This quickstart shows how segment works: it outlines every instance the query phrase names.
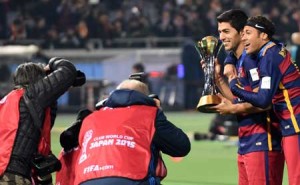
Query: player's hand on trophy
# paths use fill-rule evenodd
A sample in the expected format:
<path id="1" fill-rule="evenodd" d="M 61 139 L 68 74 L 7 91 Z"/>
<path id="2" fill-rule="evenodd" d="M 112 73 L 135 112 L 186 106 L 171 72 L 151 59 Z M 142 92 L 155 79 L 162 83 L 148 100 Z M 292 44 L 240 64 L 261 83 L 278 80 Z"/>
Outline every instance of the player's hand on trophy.
<path id="1" fill-rule="evenodd" d="M 202 69 L 205 74 L 206 72 L 207 66 L 206 62 L 202 59 L 201 58 L 200 64 Z"/>
<path id="2" fill-rule="evenodd" d="M 232 64 L 227 64 L 224 66 L 224 70 L 223 74 L 227 77 L 229 82 L 233 79 L 237 77 L 237 72 L 234 65 Z"/>
<path id="3" fill-rule="evenodd" d="M 222 102 L 217 105 L 210 107 L 212 109 L 221 114 L 233 114 L 232 110 L 235 110 L 232 108 L 233 104 L 230 100 L 229 100 L 223 96 L 219 93 L 217 94 L 221 100 L 221 101 Z"/>
<path id="4" fill-rule="evenodd" d="M 222 80 L 222 76 L 221 69 L 222 69 L 221 65 L 216 57 L 215 62 L 215 79 L 216 83 L 221 80 Z"/>

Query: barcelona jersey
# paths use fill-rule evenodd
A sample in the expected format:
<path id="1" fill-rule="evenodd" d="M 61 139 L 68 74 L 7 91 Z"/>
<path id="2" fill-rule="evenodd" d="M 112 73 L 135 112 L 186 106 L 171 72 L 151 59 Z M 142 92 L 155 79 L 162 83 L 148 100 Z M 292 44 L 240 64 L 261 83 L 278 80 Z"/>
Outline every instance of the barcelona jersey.
<path id="1" fill-rule="evenodd" d="M 237 119 L 239 124 L 239 145 L 238 154 L 244 154 L 256 151 L 264 151 L 281 150 L 281 136 L 278 123 L 272 113 L 267 111 L 259 113 L 251 114 L 241 114 L 237 115 Z M 252 92 L 256 88 L 259 86 L 259 77 L 257 69 L 257 62 L 248 56 L 244 51 L 238 60 L 233 53 L 230 53 L 225 60 L 225 63 L 235 64 L 238 76 L 239 81 L 239 85 L 246 91 Z M 236 103 L 242 103 L 244 102 L 241 98 L 237 98 L 233 101 Z"/>
<path id="2" fill-rule="evenodd" d="M 300 117 L 300 77 L 299 70 L 295 63 L 292 61 L 290 53 L 281 45 L 270 42 L 265 45 L 255 57 L 258 62 L 258 66 L 260 78 L 259 89 L 257 93 L 245 91 L 236 85 L 238 83 L 236 79 L 230 82 L 230 86 L 233 93 L 242 99 L 258 107 L 265 108 L 272 104 L 273 104 L 273 108 L 276 115 L 280 121 L 280 126 L 283 137 L 300 133 L 299 127 Z"/>

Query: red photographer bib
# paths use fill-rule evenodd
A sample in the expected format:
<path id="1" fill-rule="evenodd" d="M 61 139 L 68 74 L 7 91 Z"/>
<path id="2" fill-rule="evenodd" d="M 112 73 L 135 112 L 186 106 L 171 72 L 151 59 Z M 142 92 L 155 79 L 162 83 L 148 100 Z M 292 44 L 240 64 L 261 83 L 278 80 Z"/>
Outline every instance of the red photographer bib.
<path id="1" fill-rule="evenodd" d="M 108 177 L 123 177 L 135 180 L 140 180 L 145 178 L 148 174 L 151 155 L 151 150 L 150 148 L 155 130 L 154 124 L 157 108 L 148 106 L 138 105 L 119 108 L 111 108 L 105 107 L 93 113 L 84 119 L 80 133 L 79 140 L 81 151 L 78 157 L 76 168 L 75 185 L 90 179 Z"/>
<path id="2" fill-rule="evenodd" d="M 9 162 L 11 154 L 14 144 L 18 127 L 19 121 L 19 103 L 24 91 L 23 89 L 12 90 L 7 96 L 0 100 L 0 143 L 2 143 L 0 149 L 0 175 L 4 173 Z M 39 151 L 43 154 L 48 154 L 50 150 L 50 131 L 51 127 L 50 120 L 50 109 L 47 109 L 44 125 L 41 135 L 43 136 L 40 141 L 39 146 Z"/>
<path id="3" fill-rule="evenodd" d="M 75 173 L 75 167 L 78 156 L 80 153 L 79 147 L 75 148 L 70 151 L 66 152 L 65 153 L 63 149 L 59 154 L 58 159 L 60 160 L 62 167 L 57 173 L 56 171 L 56 185 L 74 185 Z"/>

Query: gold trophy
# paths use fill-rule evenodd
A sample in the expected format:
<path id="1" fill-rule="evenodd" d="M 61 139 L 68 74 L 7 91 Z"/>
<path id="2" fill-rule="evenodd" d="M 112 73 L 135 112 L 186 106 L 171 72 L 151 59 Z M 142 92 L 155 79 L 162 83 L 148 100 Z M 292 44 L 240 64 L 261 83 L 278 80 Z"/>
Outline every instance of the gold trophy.
<path id="1" fill-rule="evenodd" d="M 218 40 L 218 39 L 212 36 L 206 36 L 196 44 L 196 48 L 201 58 L 205 63 L 204 74 L 205 81 L 204 85 L 204 89 L 202 93 L 202 95 L 197 106 L 197 110 L 200 112 L 209 113 L 215 113 L 215 111 L 211 109 L 209 109 L 209 107 L 214 106 L 220 103 L 221 103 L 221 99 L 217 96 L 217 92 L 215 83 L 215 75 L 214 73 L 215 67 L 214 63 L 217 56 L 220 50 L 222 45 Z"/>

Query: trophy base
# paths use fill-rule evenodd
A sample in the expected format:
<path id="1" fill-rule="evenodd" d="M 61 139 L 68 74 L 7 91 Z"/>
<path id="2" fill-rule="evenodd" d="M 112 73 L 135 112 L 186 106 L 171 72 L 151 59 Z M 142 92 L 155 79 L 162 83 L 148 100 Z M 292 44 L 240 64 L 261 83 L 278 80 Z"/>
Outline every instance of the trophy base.
<path id="1" fill-rule="evenodd" d="M 215 110 L 209 109 L 211 107 L 219 104 L 220 102 L 221 104 L 221 99 L 216 95 L 206 95 L 201 97 L 197 106 L 197 110 L 200 112 L 207 113 L 218 113 Z"/>

